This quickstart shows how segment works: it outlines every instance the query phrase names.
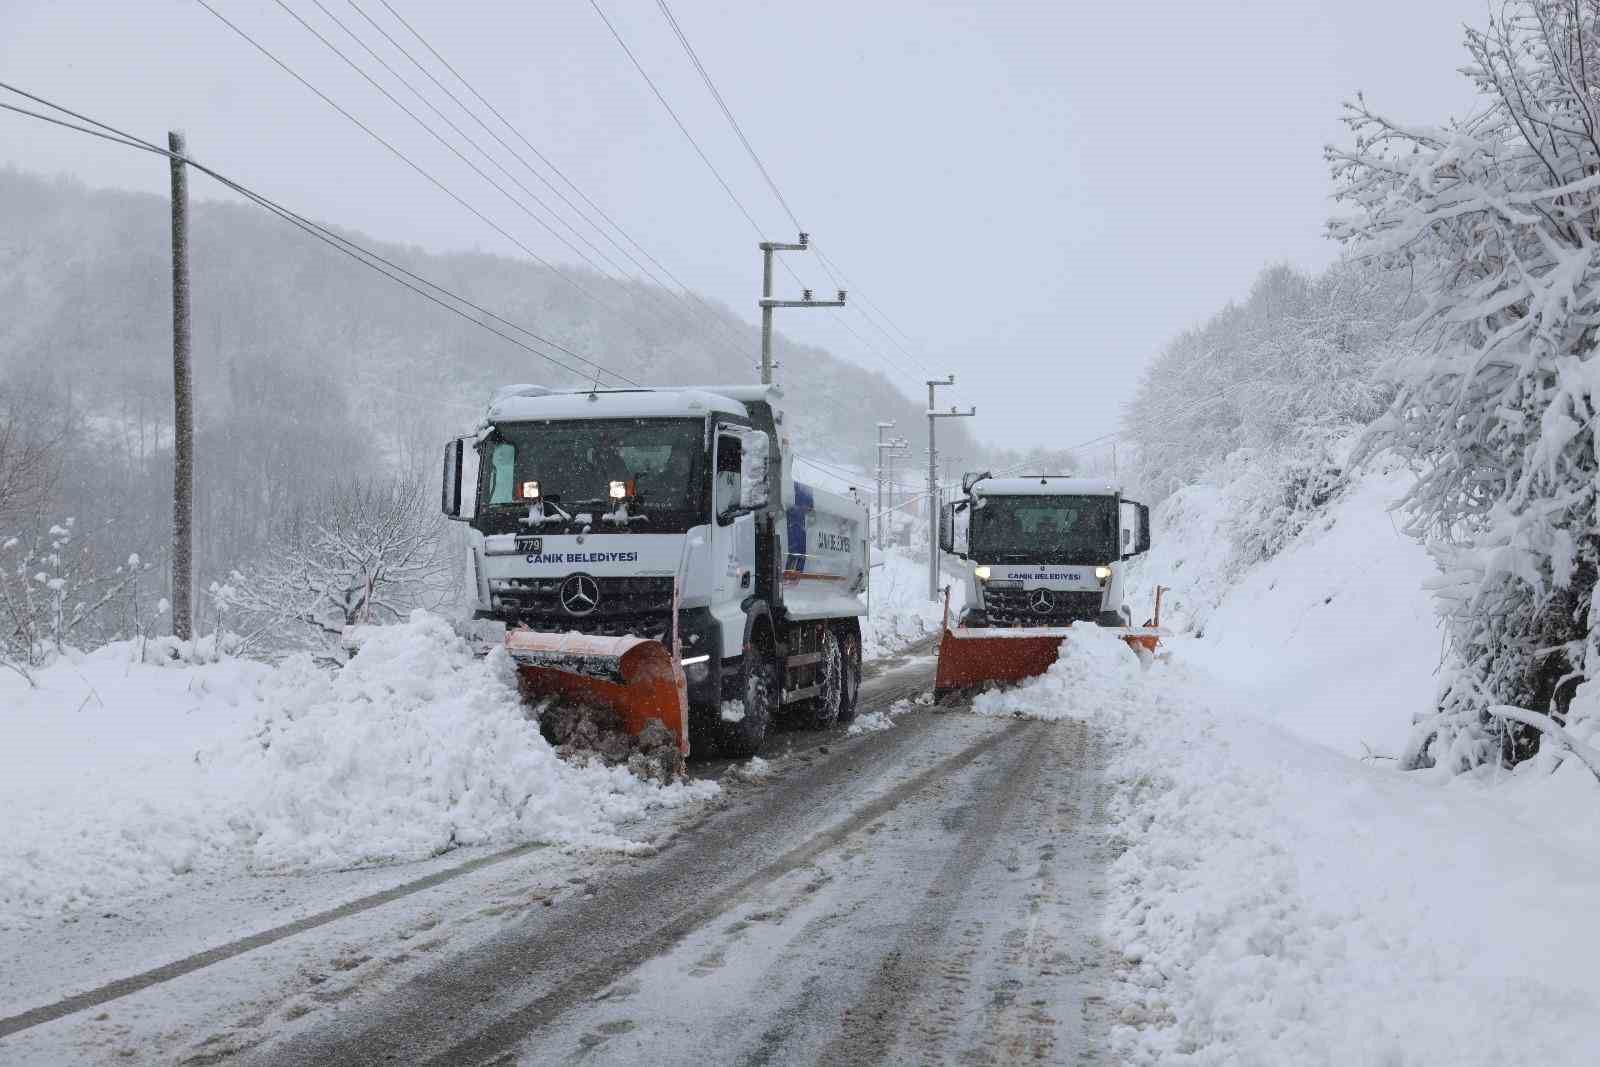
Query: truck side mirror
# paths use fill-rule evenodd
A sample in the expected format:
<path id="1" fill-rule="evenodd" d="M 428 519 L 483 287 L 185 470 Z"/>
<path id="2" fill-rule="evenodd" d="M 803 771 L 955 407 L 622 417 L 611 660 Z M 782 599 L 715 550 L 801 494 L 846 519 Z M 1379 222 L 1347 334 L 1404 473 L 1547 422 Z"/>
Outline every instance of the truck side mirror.
<path id="1" fill-rule="evenodd" d="M 1135 504 L 1139 514 L 1139 530 L 1134 553 L 1139 554 L 1147 552 L 1151 547 L 1151 530 L 1150 511 L 1149 506 L 1142 504 Z"/>
<path id="2" fill-rule="evenodd" d="M 968 501 L 959 501 L 943 506 L 940 511 L 939 544 L 942 551 L 966 558 L 969 550 L 968 530 L 962 520 L 969 510 Z"/>
<path id="3" fill-rule="evenodd" d="M 766 433 L 758 430 L 741 433 L 741 463 L 740 508 L 747 510 L 757 510 L 767 507 L 770 501 L 770 488 L 769 439 Z"/>
<path id="4" fill-rule="evenodd" d="M 454 521 L 470 521 L 475 515 L 477 456 L 471 446 L 476 438 L 468 436 L 452 440 L 445 445 L 441 492 L 441 508 L 444 515 Z"/>
<path id="5" fill-rule="evenodd" d="M 461 509 L 461 486 L 464 448 L 462 439 L 455 439 L 446 444 L 444 453 L 441 506 L 443 514 L 450 519 L 459 520 Z"/>

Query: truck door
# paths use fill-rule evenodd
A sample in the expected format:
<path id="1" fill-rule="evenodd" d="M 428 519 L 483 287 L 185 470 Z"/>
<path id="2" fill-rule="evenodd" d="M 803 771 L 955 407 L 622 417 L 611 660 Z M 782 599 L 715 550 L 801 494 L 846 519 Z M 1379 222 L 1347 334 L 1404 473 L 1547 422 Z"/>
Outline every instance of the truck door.
<path id="1" fill-rule="evenodd" d="M 755 591 L 755 514 L 741 506 L 743 457 L 741 437 L 731 432 L 718 432 L 716 440 L 713 481 L 713 557 L 715 570 L 713 605 L 738 604 Z M 737 655 L 743 640 L 743 610 L 724 623 L 724 655 Z M 728 633 L 733 618 L 738 619 L 738 633 Z"/>

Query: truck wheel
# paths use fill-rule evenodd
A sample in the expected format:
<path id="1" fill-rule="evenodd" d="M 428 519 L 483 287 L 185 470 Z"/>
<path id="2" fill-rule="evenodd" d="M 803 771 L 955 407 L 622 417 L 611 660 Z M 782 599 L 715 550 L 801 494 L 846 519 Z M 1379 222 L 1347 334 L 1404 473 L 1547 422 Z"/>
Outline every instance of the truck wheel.
<path id="1" fill-rule="evenodd" d="M 842 629 L 840 636 L 842 663 L 840 701 L 837 723 L 852 722 L 856 715 L 861 679 L 861 650 L 858 636 L 852 629 Z"/>
<path id="2" fill-rule="evenodd" d="M 845 658 L 839 639 L 833 629 L 825 629 L 820 650 L 821 659 L 817 663 L 816 682 L 820 687 L 820 693 L 806 702 L 809 724 L 814 729 L 826 729 L 833 726 L 839 718 L 844 690 Z"/>
<path id="3" fill-rule="evenodd" d="M 744 717 L 736 722 L 729 722 L 719 714 L 720 746 L 726 756 L 739 758 L 751 757 L 757 754 L 765 738 L 769 723 L 779 700 L 779 686 L 776 668 L 772 658 L 762 649 L 749 647 L 743 657 L 740 692 L 743 700 Z"/>

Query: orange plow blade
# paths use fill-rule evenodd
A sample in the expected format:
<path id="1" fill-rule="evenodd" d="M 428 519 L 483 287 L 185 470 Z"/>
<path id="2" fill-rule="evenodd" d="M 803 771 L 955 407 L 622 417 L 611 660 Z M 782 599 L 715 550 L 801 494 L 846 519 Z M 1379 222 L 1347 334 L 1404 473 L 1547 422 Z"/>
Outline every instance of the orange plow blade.
<path id="1" fill-rule="evenodd" d="M 944 622 L 936 667 L 935 696 L 991 682 L 1016 682 L 1044 674 L 1057 660 L 1062 642 L 1071 638 L 1071 630 L 1063 627 L 951 627 L 947 590 Z M 1118 629 L 1117 634 L 1142 661 L 1156 654 L 1161 632 L 1158 626 Z"/>
<path id="2" fill-rule="evenodd" d="M 1061 643 L 1068 635 L 1068 630 L 1056 628 L 953 628 L 945 627 L 938 652 L 935 686 L 936 694 L 990 682 L 1014 682 L 1043 674 L 1056 662 Z"/>
<path id="3" fill-rule="evenodd" d="M 664 644 L 648 638 L 591 636 L 577 633 L 557 634 L 515 629 L 506 635 L 506 649 L 518 668 L 519 683 L 525 700 L 551 696 L 611 709 L 619 714 L 627 732 L 637 736 L 652 719 L 658 719 L 673 734 L 683 755 L 689 752 L 686 680 L 681 666 Z"/>
<path id="4" fill-rule="evenodd" d="M 1015 682 L 1042 675 L 1056 662 L 1062 642 L 1071 638 L 1071 630 L 1064 628 L 1011 628 L 993 627 L 971 628 L 945 626 L 939 647 L 935 683 L 936 695 L 991 682 Z M 1147 629 L 1116 630 L 1118 636 L 1142 659 L 1154 654 L 1159 644 L 1159 632 Z"/>

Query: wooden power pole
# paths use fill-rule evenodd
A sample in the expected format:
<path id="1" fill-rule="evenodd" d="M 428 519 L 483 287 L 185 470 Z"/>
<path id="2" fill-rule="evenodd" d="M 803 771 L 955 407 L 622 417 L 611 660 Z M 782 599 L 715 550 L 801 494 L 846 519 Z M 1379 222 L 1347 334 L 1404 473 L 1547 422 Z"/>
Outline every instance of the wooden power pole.
<path id="1" fill-rule="evenodd" d="M 188 260 L 188 202 L 184 136 L 173 130 L 169 134 L 171 181 L 171 225 L 173 316 L 174 437 L 174 537 L 172 563 L 171 602 L 173 635 L 182 640 L 193 639 L 192 605 L 193 437 L 192 387 L 190 357 L 190 284 Z"/>

